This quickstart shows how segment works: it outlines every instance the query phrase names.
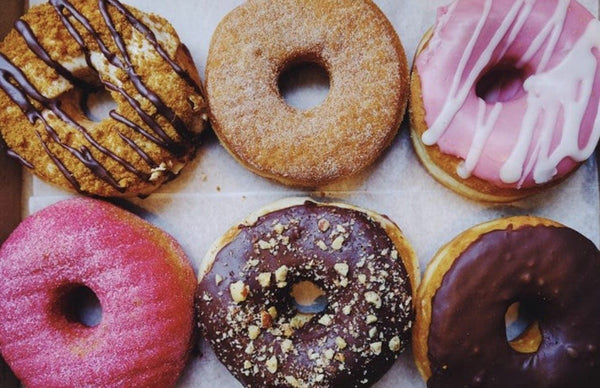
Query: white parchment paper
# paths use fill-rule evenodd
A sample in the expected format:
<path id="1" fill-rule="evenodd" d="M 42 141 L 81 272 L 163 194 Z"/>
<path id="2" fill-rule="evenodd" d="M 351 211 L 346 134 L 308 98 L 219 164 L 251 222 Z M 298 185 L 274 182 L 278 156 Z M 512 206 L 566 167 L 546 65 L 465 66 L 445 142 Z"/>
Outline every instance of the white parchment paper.
<path id="1" fill-rule="evenodd" d="M 466 200 L 437 183 L 420 165 L 412 149 L 406 122 L 393 144 L 373 166 L 359 176 L 323 188 L 317 193 L 308 193 L 282 186 L 252 174 L 234 161 L 212 136 L 201 148 L 196 159 L 185 168 L 180 177 L 146 199 L 131 201 L 142 216 L 175 236 L 182 245 L 197 269 L 209 245 L 230 227 L 258 208 L 280 198 L 295 195 L 324 195 L 372 209 L 385 214 L 398 223 L 416 250 L 423 270 L 430 259 L 441 246 L 462 231 L 476 224 L 503 216 L 532 214 L 551 218 L 576 229 L 598 244 L 600 234 L 598 169 L 595 160 L 588 161 L 564 183 L 532 198 L 508 205 L 489 205 Z M 242 1 L 238 0 L 125 0 L 127 4 L 162 15 L 174 25 L 184 43 L 189 47 L 202 76 L 211 36 L 220 19 Z M 434 22 L 436 8 L 450 0 L 375 0 L 394 25 L 402 41 L 411 63 L 417 45 L 422 35 Z M 203 343 L 202 356 L 192 360 L 179 384 L 183 387 L 239 387 L 238 383 L 216 359 L 210 347 Z M 66 192 L 46 184 L 30 175 L 25 175 L 24 216 L 68 196 Z M 420 387 L 425 386 L 416 370 L 411 352 L 406 352 L 375 387 Z M 599 3 L 595 0 L 580 1 L 597 15 Z"/>

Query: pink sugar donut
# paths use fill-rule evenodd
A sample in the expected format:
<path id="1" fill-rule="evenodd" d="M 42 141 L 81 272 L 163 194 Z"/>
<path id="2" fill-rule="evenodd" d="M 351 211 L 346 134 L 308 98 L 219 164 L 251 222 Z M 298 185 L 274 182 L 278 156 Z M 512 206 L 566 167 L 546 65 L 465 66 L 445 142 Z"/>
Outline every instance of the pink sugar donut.
<path id="1" fill-rule="evenodd" d="M 26 386 L 60 387 L 65 386 L 125 386 L 162 387 L 174 385 L 188 359 L 193 329 L 194 272 L 183 250 L 171 236 L 141 219 L 115 206 L 98 200 L 78 198 L 57 203 L 27 218 L 12 234 L 0 249 L 0 351 L 14 372 Z M 85 287 L 94 292 L 101 304 L 102 316 L 97 326 L 87 326 L 76 319 L 69 303 Z"/>
<path id="2" fill-rule="evenodd" d="M 445 185 L 469 197 L 491 201 L 506 201 L 530 195 L 565 178 L 593 153 L 600 137 L 600 22 L 584 7 L 575 0 L 457 0 L 439 9 L 435 26 L 424 38 L 415 60 L 411 91 L 413 138 L 417 152 L 427 169 Z"/>

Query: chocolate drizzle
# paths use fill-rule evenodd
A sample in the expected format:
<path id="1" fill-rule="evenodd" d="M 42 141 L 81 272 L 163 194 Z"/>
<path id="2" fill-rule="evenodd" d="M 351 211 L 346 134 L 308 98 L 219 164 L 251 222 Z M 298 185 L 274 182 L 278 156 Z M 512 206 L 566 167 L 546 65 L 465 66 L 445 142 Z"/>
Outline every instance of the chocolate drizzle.
<path id="1" fill-rule="evenodd" d="M 116 29 L 108 9 L 109 5 L 118 10 L 136 30 L 140 32 L 155 49 L 162 59 L 197 93 L 202 95 L 202 89 L 191 77 L 189 73 L 172 60 L 157 40 L 155 34 L 143 22 L 138 19 L 124 6 L 116 0 L 98 0 L 98 8 L 119 52 L 120 56 L 111 52 L 89 20 L 67 0 L 49 0 L 65 27 L 84 53 L 87 66 L 98 75 L 98 79 L 103 86 L 109 90 L 120 94 L 136 112 L 142 121 L 151 129 L 151 133 L 115 111 L 109 113 L 110 117 L 126 126 L 177 157 L 182 157 L 189 153 L 197 141 L 198 135 L 189 131 L 181 118 L 155 93 L 147 87 L 135 70 L 122 36 Z M 62 109 L 59 99 L 51 99 L 43 96 L 27 78 L 24 73 L 9 60 L 5 55 L 0 53 L 0 86 L 27 117 L 31 124 L 41 121 L 52 141 L 72 154 L 99 178 L 121 193 L 126 191 L 95 157 L 90 149 L 84 146 L 77 149 L 64 143 L 42 113 L 30 100 L 34 100 L 55 114 L 57 118 L 79 131 L 95 150 L 114 160 L 130 172 L 144 180 L 149 181 L 151 176 L 137 168 L 97 142 L 88 131 Z M 183 141 L 179 142 L 170 138 L 155 118 L 143 110 L 139 102 L 120 87 L 103 78 L 91 61 L 91 51 L 81 34 L 74 26 L 74 21 L 80 24 L 98 45 L 100 51 L 110 64 L 126 72 L 132 84 L 139 94 L 151 102 L 156 109 L 156 113 L 166 119 Z M 32 52 L 61 76 L 85 94 L 96 91 L 98 87 L 76 76 L 53 58 L 49 54 L 41 45 L 31 28 L 23 19 L 15 22 L 15 28 L 21 35 Z M 81 192 L 80 185 L 65 165 L 44 141 L 43 135 L 35 131 L 46 153 L 74 188 Z M 119 132 L 119 137 L 127 144 L 153 169 L 158 165 L 132 140 Z M 29 168 L 33 168 L 32 164 L 11 150 L 10 155 Z"/>
<path id="2" fill-rule="evenodd" d="M 17 20 L 14 26 L 24 39 L 30 50 L 36 54 L 41 59 L 50 67 L 76 87 L 88 92 L 91 92 L 97 89 L 97 87 L 77 77 L 63 66 L 51 58 L 47 51 L 43 48 L 35 36 L 30 26 L 24 20 Z"/>
<path id="3" fill-rule="evenodd" d="M 432 301 L 432 314 L 428 340 L 428 355 L 431 365 L 432 375 L 428 382 L 428 387 L 600 387 L 600 254 L 593 243 L 577 232 L 568 228 L 538 226 L 495 231 L 483 235 L 458 257 L 446 274 Z M 529 354 L 520 353 L 510 347 L 506 339 L 504 317 L 507 309 L 516 301 L 530 307 L 542 333 L 542 342 L 537 352 Z"/>

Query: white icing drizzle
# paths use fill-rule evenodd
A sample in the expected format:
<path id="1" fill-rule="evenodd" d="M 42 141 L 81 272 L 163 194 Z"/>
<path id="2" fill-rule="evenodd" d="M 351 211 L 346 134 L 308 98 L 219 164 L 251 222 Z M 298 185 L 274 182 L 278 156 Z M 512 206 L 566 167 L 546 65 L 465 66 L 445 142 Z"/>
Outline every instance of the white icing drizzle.
<path id="1" fill-rule="evenodd" d="M 525 0 L 517 0 L 490 41 L 489 45 L 484 49 L 462 86 L 460 86 L 460 82 L 463 78 L 466 66 L 469 60 L 472 56 L 475 45 L 488 18 L 492 5 L 492 0 L 486 0 L 484 4 L 484 10 L 461 59 L 455 73 L 450 91 L 441 112 L 428 130 L 423 133 L 422 140 L 425 145 L 432 145 L 436 143 L 446 130 L 456 114 L 464 104 L 470 92 L 481 73 L 489 63 L 494 51 L 513 23 L 518 12 Z"/>
<path id="2" fill-rule="evenodd" d="M 544 71 L 552 53 L 555 49 L 557 43 L 564 26 L 566 19 L 568 7 L 570 0 L 559 0 L 553 16 L 548 21 L 548 22 L 536 37 L 531 43 L 527 51 L 517 64 L 517 67 L 521 67 L 530 62 L 533 57 L 540 49 L 545 42 L 550 38 L 549 44 L 547 44 L 543 54 L 542 59 L 537 69 L 538 73 Z"/>
<path id="3" fill-rule="evenodd" d="M 502 109 L 502 103 L 495 103 L 487 119 L 485 118 L 487 109 L 487 105 L 484 100 L 479 99 L 479 107 L 475 135 L 471 144 L 468 155 L 465 161 L 458 166 L 457 171 L 458 175 L 465 179 L 470 177 L 480 158 L 486 142 L 494 127 Z"/>
<path id="4" fill-rule="evenodd" d="M 502 180 L 508 183 L 517 182 L 522 183 L 526 176 L 533 172 L 533 177 L 536 183 L 543 183 L 548 181 L 556 174 L 558 165 L 564 158 L 569 157 L 577 162 L 585 161 L 592 153 L 600 137 L 600 121 L 597 114 L 590 138 L 583 148 L 579 147 L 580 128 L 590 100 L 598 64 L 591 48 L 600 48 L 600 22 L 593 20 L 588 25 L 585 32 L 558 66 L 546 72 L 531 76 L 524 82 L 524 88 L 528 94 L 527 101 L 528 107 L 517 144 L 502 168 L 501 173 Z M 541 131 L 533 153 L 525 168 L 523 166 L 531 145 L 534 128 L 539 121 L 542 122 Z M 560 140 L 554 150 L 550 153 L 551 144 L 555 131 L 562 129 Z M 562 114 L 564 123 L 562 128 L 557 128 L 559 114 Z"/>
<path id="5" fill-rule="evenodd" d="M 593 47 L 600 48 L 600 22 L 591 19 L 585 32 L 559 65 L 544 73 L 564 27 L 570 0 L 559 0 L 552 16 L 536 37 L 516 66 L 523 67 L 544 47 L 537 73 L 526 80 L 523 86 L 527 94 L 527 109 L 522 121 L 518 139 L 509 157 L 501 168 L 500 179 L 505 183 L 517 183 L 520 188 L 527 176 L 532 173 L 537 184 L 548 182 L 557 172 L 557 165 L 568 156 L 577 162 L 585 161 L 592 153 L 600 137 L 600 114 L 596 117 L 591 135 L 583 149 L 579 148 L 579 134 L 582 121 L 590 100 L 598 62 L 592 52 Z M 489 17 L 493 0 L 486 0 L 478 23 L 457 67 L 448 96 L 439 115 L 421 138 L 425 145 L 437 144 L 462 106 L 503 39 L 508 34 L 500 51 L 501 58 L 517 37 L 529 16 L 536 0 L 516 0 L 465 79 L 465 69 L 474 54 L 474 48 Z M 468 178 L 477 166 L 487 141 L 495 126 L 504 105 L 496 102 L 490 110 L 483 99 L 479 99 L 479 109 L 474 133 L 467 157 L 457 168 L 457 173 L 464 178 Z M 555 131 L 561 131 L 559 143 L 550 154 Z M 541 123 L 541 131 L 536 143 L 532 145 L 535 128 Z M 556 128 L 561 113 L 565 126 Z"/>

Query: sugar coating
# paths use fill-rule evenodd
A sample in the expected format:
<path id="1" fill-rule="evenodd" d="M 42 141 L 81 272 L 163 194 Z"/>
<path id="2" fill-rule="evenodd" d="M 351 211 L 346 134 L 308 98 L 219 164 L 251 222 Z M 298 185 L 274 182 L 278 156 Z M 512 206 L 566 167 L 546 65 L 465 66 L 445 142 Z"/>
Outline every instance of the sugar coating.
<path id="1" fill-rule="evenodd" d="M 245 165 L 259 174 L 288 183 L 308 186 L 317 185 L 358 172 L 368 166 L 391 141 L 396 134 L 406 106 L 408 78 L 406 59 L 400 40 L 383 14 L 371 1 L 252 0 L 235 9 L 221 21 L 212 39 L 206 70 L 206 82 L 213 127 L 226 148 Z M 298 110 L 286 104 L 278 90 L 278 77 L 285 68 L 299 60 L 320 63 L 328 70 L 331 90 L 323 103 L 307 111 Z"/>
<path id="2" fill-rule="evenodd" d="M 26 219 L 14 232 L 0 249 L 0 309 L 0 350 L 11 368 L 26 386 L 173 386 L 188 359 L 193 327 L 193 300 L 195 285 L 194 272 L 184 252 L 172 237 L 141 219 L 115 206 L 95 200 L 82 198 L 64 201 L 43 210 Z M 94 291 L 102 307 L 102 320 L 96 327 L 89 327 L 68 320 L 59 310 L 56 301 L 62 288 L 71 285 L 85 285 Z"/>

